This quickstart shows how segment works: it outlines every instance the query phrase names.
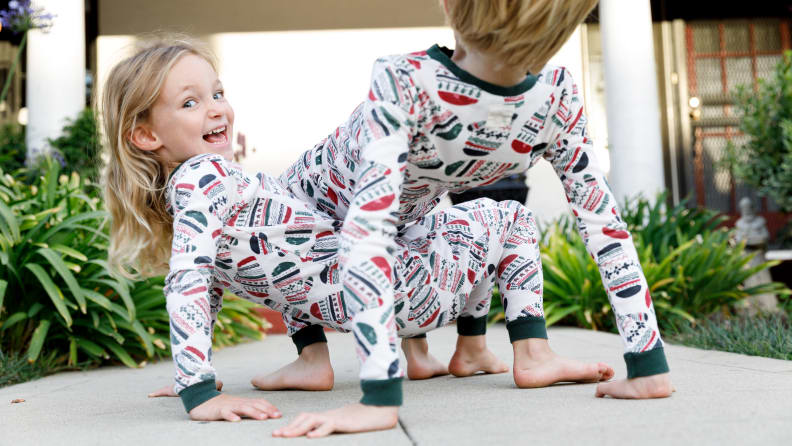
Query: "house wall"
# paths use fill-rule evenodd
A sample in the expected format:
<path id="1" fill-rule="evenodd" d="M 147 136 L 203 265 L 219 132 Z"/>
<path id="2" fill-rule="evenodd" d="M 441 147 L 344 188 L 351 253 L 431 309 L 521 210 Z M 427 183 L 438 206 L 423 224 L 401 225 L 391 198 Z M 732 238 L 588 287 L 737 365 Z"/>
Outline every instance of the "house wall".
<path id="1" fill-rule="evenodd" d="M 218 56 L 220 75 L 236 114 L 236 131 L 245 134 L 248 150 L 243 165 L 248 169 L 277 175 L 344 121 L 357 104 L 364 99 L 368 88 L 371 65 L 378 56 L 426 49 L 434 43 L 454 47 L 453 33 L 445 27 L 440 7 L 436 0 L 407 0 L 396 2 L 385 0 L 303 0 L 277 1 L 227 0 L 221 3 L 204 0 L 138 0 L 134 2 L 115 0 L 98 0 L 99 36 L 96 41 L 98 94 L 113 65 L 128 54 L 140 34 L 157 31 L 186 32 L 206 40 Z M 529 205 L 543 223 L 569 212 L 561 184 L 551 166 L 543 160 L 529 172 Z M 583 84 L 582 35 L 579 30 L 552 60 L 552 64 L 566 66 L 579 84 Z"/>

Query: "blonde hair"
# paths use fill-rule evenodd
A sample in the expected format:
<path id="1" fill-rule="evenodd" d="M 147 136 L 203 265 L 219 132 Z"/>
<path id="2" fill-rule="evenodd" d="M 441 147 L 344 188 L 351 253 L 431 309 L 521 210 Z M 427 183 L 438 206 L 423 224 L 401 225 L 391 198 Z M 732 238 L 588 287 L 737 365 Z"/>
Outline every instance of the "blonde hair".
<path id="1" fill-rule="evenodd" d="M 184 55 L 191 54 L 204 58 L 216 69 L 215 58 L 203 44 L 184 36 L 148 38 L 139 43 L 133 55 L 117 64 L 110 73 L 104 86 L 100 109 L 106 143 L 107 162 L 103 177 L 105 202 L 111 216 L 109 262 L 112 269 L 127 277 L 152 276 L 167 273 L 172 239 L 172 218 L 166 210 L 165 191 L 169 168 L 155 153 L 137 148 L 130 140 L 132 130 L 150 117 L 150 109 L 158 97 L 167 75 L 174 64 Z"/>
<path id="2" fill-rule="evenodd" d="M 536 74 L 544 67 L 552 56 L 556 53 L 595 6 L 598 0 L 440 0 L 445 7 L 447 22 L 457 32 L 463 43 L 481 51 L 492 52 L 500 58 L 505 65 L 520 68 L 528 72 Z"/>

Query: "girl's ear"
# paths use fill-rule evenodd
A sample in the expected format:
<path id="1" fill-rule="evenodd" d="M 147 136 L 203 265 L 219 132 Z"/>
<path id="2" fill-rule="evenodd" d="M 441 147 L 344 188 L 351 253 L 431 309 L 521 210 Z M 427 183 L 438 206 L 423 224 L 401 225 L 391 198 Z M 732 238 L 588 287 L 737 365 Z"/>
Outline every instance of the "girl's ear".
<path id="1" fill-rule="evenodd" d="M 157 136 L 149 127 L 144 124 L 137 124 L 132 130 L 129 137 L 130 142 L 136 147 L 145 151 L 151 151 L 159 149 L 162 145 L 162 144 Z"/>

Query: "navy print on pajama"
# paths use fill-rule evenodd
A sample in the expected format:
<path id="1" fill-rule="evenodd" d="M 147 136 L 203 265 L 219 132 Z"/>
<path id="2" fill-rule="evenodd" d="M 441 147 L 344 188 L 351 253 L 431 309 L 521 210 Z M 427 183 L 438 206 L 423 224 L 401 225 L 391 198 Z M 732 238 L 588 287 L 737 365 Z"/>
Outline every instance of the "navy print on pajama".
<path id="1" fill-rule="evenodd" d="M 514 87 L 500 87 L 477 79 L 453 63 L 450 50 L 434 46 L 427 51 L 379 58 L 374 65 L 368 97 L 352 114 L 347 122 L 310 150 L 280 176 L 282 181 L 296 196 L 343 225 L 339 241 L 340 275 L 348 301 L 358 306 L 377 339 L 393 340 L 394 328 L 389 315 L 395 300 L 393 272 L 399 229 L 412 224 L 433 209 L 447 192 L 456 192 L 492 183 L 507 175 L 524 171 L 543 158 L 551 163 L 559 177 L 589 253 L 597 262 L 624 344 L 629 377 L 644 376 L 668 371 L 651 297 L 631 237 L 619 215 L 617 206 L 587 137 L 583 103 L 576 85 L 564 68 L 547 67 Z M 528 284 L 536 275 L 522 264 L 525 259 L 517 255 L 498 264 L 498 273 Z M 366 379 L 387 379 L 390 363 L 385 362 L 365 371 Z M 390 342 L 379 344 L 383 358 L 391 348 Z M 542 309 L 534 307 L 523 314 L 538 317 Z M 521 237 L 515 237 L 510 243 L 518 246 Z"/>
<path id="2" fill-rule="evenodd" d="M 395 236 L 391 264 L 376 258 L 351 272 L 348 282 L 340 281 L 339 230 L 335 220 L 309 208 L 290 193 L 274 178 L 261 174 L 252 177 L 218 155 L 207 154 L 192 158 L 175 170 L 167 185 L 167 205 L 175 220 L 172 253 L 165 289 L 171 325 L 172 351 L 176 367 L 176 389 L 188 410 L 214 396 L 215 372 L 211 364 L 211 334 L 222 303 L 223 289 L 283 313 L 295 331 L 309 323 L 352 332 L 358 344 L 365 401 L 374 404 L 400 404 L 399 391 L 375 385 L 381 380 L 397 382 L 404 375 L 396 357 L 396 335 L 411 336 L 442 326 L 463 316 L 481 317 L 487 314 L 493 283 L 498 283 L 503 292 L 508 322 L 542 320 L 541 272 L 535 221 L 526 208 L 515 202 L 496 203 L 487 199 L 477 200 L 422 218 Z M 386 306 L 378 284 L 384 280 L 393 285 L 393 303 Z"/>

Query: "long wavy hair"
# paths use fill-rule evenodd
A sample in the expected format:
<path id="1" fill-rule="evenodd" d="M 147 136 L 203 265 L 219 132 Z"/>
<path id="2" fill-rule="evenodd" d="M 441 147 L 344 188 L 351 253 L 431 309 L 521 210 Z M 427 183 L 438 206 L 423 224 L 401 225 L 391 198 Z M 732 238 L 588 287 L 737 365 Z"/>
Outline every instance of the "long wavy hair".
<path id="1" fill-rule="evenodd" d="M 150 118 L 150 110 L 157 99 L 166 77 L 173 65 L 184 55 L 191 54 L 204 58 L 216 69 L 215 58 L 205 45 L 188 36 L 150 38 L 138 44 L 134 54 L 116 65 L 109 74 L 102 93 L 100 113 L 103 125 L 107 162 L 103 177 L 105 203 L 111 215 L 109 262 L 112 269 L 129 278 L 154 276 L 167 273 L 172 239 L 172 218 L 166 210 L 165 191 L 170 167 L 153 152 L 141 150 L 130 141 L 132 131 L 136 126 Z"/>

